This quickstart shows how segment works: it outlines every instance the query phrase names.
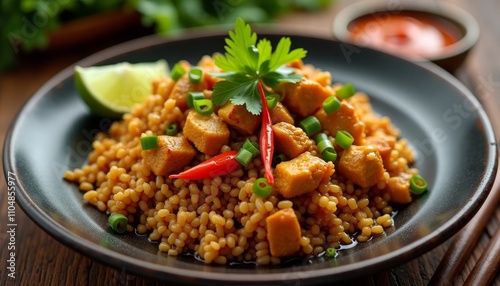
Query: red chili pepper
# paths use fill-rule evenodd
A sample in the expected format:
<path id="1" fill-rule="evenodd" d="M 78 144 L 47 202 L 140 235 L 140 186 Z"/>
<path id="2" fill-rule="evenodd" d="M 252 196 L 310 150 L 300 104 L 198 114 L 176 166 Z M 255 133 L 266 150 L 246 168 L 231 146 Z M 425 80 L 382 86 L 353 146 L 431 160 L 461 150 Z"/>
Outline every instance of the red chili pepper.
<path id="1" fill-rule="evenodd" d="M 265 171 L 265 175 L 267 180 L 270 185 L 274 185 L 274 179 L 271 167 L 272 166 L 272 162 L 274 150 L 274 135 L 272 127 L 272 123 L 270 114 L 266 98 L 262 84 L 258 81 L 258 86 L 262 103 L 262 121 L 260 133 L 260 138 L 261 158 L 263 162 Z"/>
<path id="2" fill-rule="evenodd" d="M 234 158 L 238 152 L 233 150 L 219 154 L 189 169 L 178 174 L 174 174 L 169 176 L 169 178 L 174 179 L 178 178 L 192 180 L 211 178 L 215 177 L 229 174 L 237 170 L 242 165 Z"/>

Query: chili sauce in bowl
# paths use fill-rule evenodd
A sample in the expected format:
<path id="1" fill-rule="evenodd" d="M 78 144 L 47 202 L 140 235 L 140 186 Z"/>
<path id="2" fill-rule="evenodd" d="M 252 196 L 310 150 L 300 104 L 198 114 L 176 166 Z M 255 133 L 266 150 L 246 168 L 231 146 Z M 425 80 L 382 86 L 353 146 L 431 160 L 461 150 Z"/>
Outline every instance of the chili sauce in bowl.
<path id="1" fill-rule="evenodd" d="M 404 57 L 414 61 L 431 61 L 450 71 L 456 70 L 464 61 L 469 51 L 476 44 L 479 34 L 478 25 L 474 18 L 462 9 L 446 3 L 432 4 L 401 3 L 390 8 L 386 3 L 361 1 L 348 6 L 339 12 L 334 22 L 334 34 L 340 40 L 360 46 L 366 46 Z"/>

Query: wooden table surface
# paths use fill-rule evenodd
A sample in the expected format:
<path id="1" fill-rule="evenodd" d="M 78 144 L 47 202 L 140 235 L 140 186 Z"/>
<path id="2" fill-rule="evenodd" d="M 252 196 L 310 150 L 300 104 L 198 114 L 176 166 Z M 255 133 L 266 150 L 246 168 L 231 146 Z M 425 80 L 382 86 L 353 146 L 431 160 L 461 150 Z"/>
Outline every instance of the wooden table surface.
<path id="1" fill-rule="evenodd" d="M 7 187 L 5 178 L 1 175 L 0 185 L 0 285 L 161 285 L 161 283 L 115 269 L 94 261 L 62 244 L 43 231 L 26 216 L 18 206 L 16 209 L 16 278 L 12 279 L 7 276 L 8 243 L 9 239 L 7 232 Z M 480 40 L 464 65 L 455 74 L 482 102 L 494 125 L 498 137 L 500 133 L 500 113 L 496 110 L 500 109 L 500 58 L 498 54 L 500 46 L 500 18 L 497 13 L 500 9 L 500 2 L 495 0 L 472 1 L 456 0 L 450 1 L 464 8 L 472 14 L 480 24 L 481 32 Z M 36 90 L 59 71 L 86 56 L 101 49 L 148 32 L 140 30 L 136 33 L 119 34 L 98 42 L 61 51 L 41 53 L 24 57 L 14 69 L 0 74 L 0 130 L 1 146 L 11 123 L 17 112 Z M 372 276 L 363 277 L 346 284 L 359 285 L 427 285 L 442 258 L 453 238 L 415 259 L 391 269 Z M 331 23 L 335 15 L 348 1 L 338 1 L 330 9 L 312 14 L 299 13 L 293 16 L 287 16 L 279 21 L 284 25 L 299 25 L 303 28 L 308 28 L 316 34 L 332 37 Z M 499 226 L 500 218 L 500 208 L 497 207 L 495 214 L 489 221 L 468 261 L 456 278 L 454 285 L 462 285 L 487 244 Z M 500 277 L 498 273 L 491 285 L 500 285 Z M 497 182 L 493 188 L 498 189 Z"/>

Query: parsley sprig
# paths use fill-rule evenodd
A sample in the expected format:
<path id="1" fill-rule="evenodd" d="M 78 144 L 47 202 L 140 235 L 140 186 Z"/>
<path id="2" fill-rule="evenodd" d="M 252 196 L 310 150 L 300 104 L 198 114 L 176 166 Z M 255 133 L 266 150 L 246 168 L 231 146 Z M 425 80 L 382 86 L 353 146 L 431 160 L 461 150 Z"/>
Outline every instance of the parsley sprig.
<path id="1" fill-rule="evenodd" d="M 229 31 L 229 38 L 226 38 L 225 55 L 218 55 L 214 57 L 215 64 L 225 72 L 213 74 L 216 76 L 225 79 L 217 83 L 214 87 L 212 98 L 213 103 L 217 105 L 223 105 L 229 100 L 236 105 L 246 105 L 247 110 L 253 114 L 257 115 L 261 113 L 262 109 L 262 105 L 257 84 L 259 81 L 265 85 L 272 88 L 283 82 L 297 83 L 302 77 L 302 75 L 294 73 L 294 69 L 283 66 L 292 61 L 305 57 L 307 51 L 301 48 L 298 48 L 290 51 L 291 46 L 291 42 L 290 38 L 286 37 L 281 38 L 273 53 L 270 40 L 264 39 L 260 39 L 257 43 L 257 34 L 252 31 L 250 25 L 246 24 L 243 19 L 238 18 L 235 24 L 234 31 Z"/>

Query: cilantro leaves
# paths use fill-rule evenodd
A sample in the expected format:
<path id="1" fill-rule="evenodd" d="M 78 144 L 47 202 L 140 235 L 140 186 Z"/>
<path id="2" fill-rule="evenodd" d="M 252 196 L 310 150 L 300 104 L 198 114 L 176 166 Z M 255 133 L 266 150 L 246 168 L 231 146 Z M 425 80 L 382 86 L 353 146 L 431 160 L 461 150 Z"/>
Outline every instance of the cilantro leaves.
<path id="1" fill-rule="evenodd" d="M 291 46 L 291 39 L 286 37 L 281 38 L 273 53 L 272 46 L 269 40 L 263 38 L 257 42 L 257 35 L 251 30 L 250 25 L 246 24 L 243 19 L 238 18 L 235 24 L 234 31 L 229 31 L 229 38 L 226 38 L 225 55 L 218 55 L 214 57 L 215 64 L 225 72 L 221 73 L 214 73 L 213 75 L 226 80 L 216 83 L 212 97 L 213 103 L 217 105 L 223 105 L 229 100 L 236 105 L 246 105 L 247 110 L 253 114 L 257 115 L 261 113 L 262 109 L 262 105 L 257 85 L 259 81 L 269 87 L 274 87 L 283 82 L 297 83 L 303 76 L 294 73 L 294 69 L 284 67 L 283 65 L 292 61 L 305 57 L 307 51 L 301 48 L 290 50 Z"/>

